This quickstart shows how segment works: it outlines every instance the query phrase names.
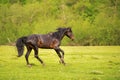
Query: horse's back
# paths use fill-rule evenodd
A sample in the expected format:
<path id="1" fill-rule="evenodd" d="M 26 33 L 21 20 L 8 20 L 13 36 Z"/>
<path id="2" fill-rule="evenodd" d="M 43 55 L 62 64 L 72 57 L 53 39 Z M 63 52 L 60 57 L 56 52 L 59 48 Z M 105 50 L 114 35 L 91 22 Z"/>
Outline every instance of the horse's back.
<path id="1" fill-rule="evenodd" d="M 27 38 L 27 42 L 26 40 L 27 43 L 36 44 L 37 40 L 37 34 L 31 34 L 33 35 L 29 35 Z"/>
<path id="2" fill-rule="evenodd" d="M 38 47 L 43 48 L 50 48 L 50 46 L 54 39 L 51 35 L 47 34 L 45 35 L 39 35 L 38 38 L 38 43 L 37 41 Z"/>
<path id="3" fill-rule="evenodd" d="M 54 48 L 59 45 L 59 41 L 50 34 L 35 34 L 28 36 L 27 41 L 27 43 L 29 43 L 36 46 L 40 48 L 50 48 L 48 49 L 53 48 Z"/>

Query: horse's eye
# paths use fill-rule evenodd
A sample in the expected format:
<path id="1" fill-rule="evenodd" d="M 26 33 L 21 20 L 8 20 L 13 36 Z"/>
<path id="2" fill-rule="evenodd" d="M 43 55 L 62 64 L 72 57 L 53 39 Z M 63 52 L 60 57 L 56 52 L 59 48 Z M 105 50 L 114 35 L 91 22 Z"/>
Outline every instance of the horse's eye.
<path id="1" fill-rule="evenodd" d="M 72 32 L 70 28 L 69 31 L 70 32 Z"/>

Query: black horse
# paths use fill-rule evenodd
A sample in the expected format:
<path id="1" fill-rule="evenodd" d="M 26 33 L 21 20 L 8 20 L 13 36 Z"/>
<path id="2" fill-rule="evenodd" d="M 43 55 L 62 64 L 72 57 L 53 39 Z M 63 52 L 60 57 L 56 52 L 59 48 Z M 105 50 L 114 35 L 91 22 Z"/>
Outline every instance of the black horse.
<path id="1" fill-rule="evenodd" d="M 29 63 L 28 58 L 32 49 L 34 50 L 35 58 L 37 58 L 41 63 L 42 64 L 44 65 L 43 61 L 38 57 L 38 48 L 53 49 L 55 50 L 60 59 L 60 62 L 65 65 L 64 58 L 64 51 L 59 48 L 59 47 L 61 43 L 61 41 L 65 35 L 71 39 L 73 40 L 74 38 L 71 28 L 67 27 L 69 28 L 58 28 L 56 32 L 52 32 L 47 34 L 42 35 L 40 34 L 34 34 L 29 36 L 25 36 L 17 39 L 16 45 L 18 53 L 18 57 L 22 56 L 23 54 L 24 49 L 24 45 L 25 45 L 27 49 L 27 53 L 26 53 L 25 57 L 27 64 L 27 65 L 31 66 Z M 61 54 L 62 52 L 62 56 Z"/>

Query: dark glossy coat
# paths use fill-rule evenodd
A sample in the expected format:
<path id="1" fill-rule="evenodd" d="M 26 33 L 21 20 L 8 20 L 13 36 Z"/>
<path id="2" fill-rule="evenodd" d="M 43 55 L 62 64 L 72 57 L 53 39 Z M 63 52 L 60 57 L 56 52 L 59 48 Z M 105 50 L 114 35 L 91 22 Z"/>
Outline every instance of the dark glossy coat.
<path id="1" fill-rule="evenodd" d="M 53 32 L 46 34 L 41 35 L 43 34 L 34 34 L 29 36 L 25 36 L 18 39 L 17 40 L 16 45 L 18 52 L 18 57 L 22 56 L 23 54 L 24 49 L 24 45 L 26 46 L 27 50 L 27 52 L 25 56 L 27 64 L 28 65 L 30 65 L 28 59 L 30 53 L 32 49 L 33 49 L 35 53 L 35 57 L 43 64 L 44 64 L 42 60 L 38 57 L 38 48 L 53 49 L 55 50 L 58 55 L 60 59 L 60 62 L 64 64 L 65 64 L 64 59 L 64 51 L 59 48 L 60 44 L 61 44 L 61 40 L 62 40 L 64 36 L 66 36 L 73 40 L 74 38 L 71 28 L 58 28 L 56 32 Z M 60 54 L 61 52 L 62 54 L 62 55 Z"/>

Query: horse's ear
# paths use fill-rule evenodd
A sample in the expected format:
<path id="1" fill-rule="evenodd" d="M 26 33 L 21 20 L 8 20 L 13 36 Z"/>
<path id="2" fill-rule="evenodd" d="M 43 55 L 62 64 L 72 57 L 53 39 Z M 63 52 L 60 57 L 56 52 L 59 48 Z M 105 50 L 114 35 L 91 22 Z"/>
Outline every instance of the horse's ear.
<path id="1" fill-rule="evenodd" d="M 60 27 L 56 29 L 56 30 L 60 31 L 64 29 Z"/>
<path id="2" fill-rule="evenodd" d="M 58 28 L 55 30 L 60 30 L 62 28 Z"/>
<path id="3" fill-rule="evenodd" d="M 67 27 L 67 30 L 71 30 L 71 27 Z"/>
<path id="4" fill-rule="evenodd" d="M 67 27 L 67 29 L 71 29 L 71 27 Z"/>

